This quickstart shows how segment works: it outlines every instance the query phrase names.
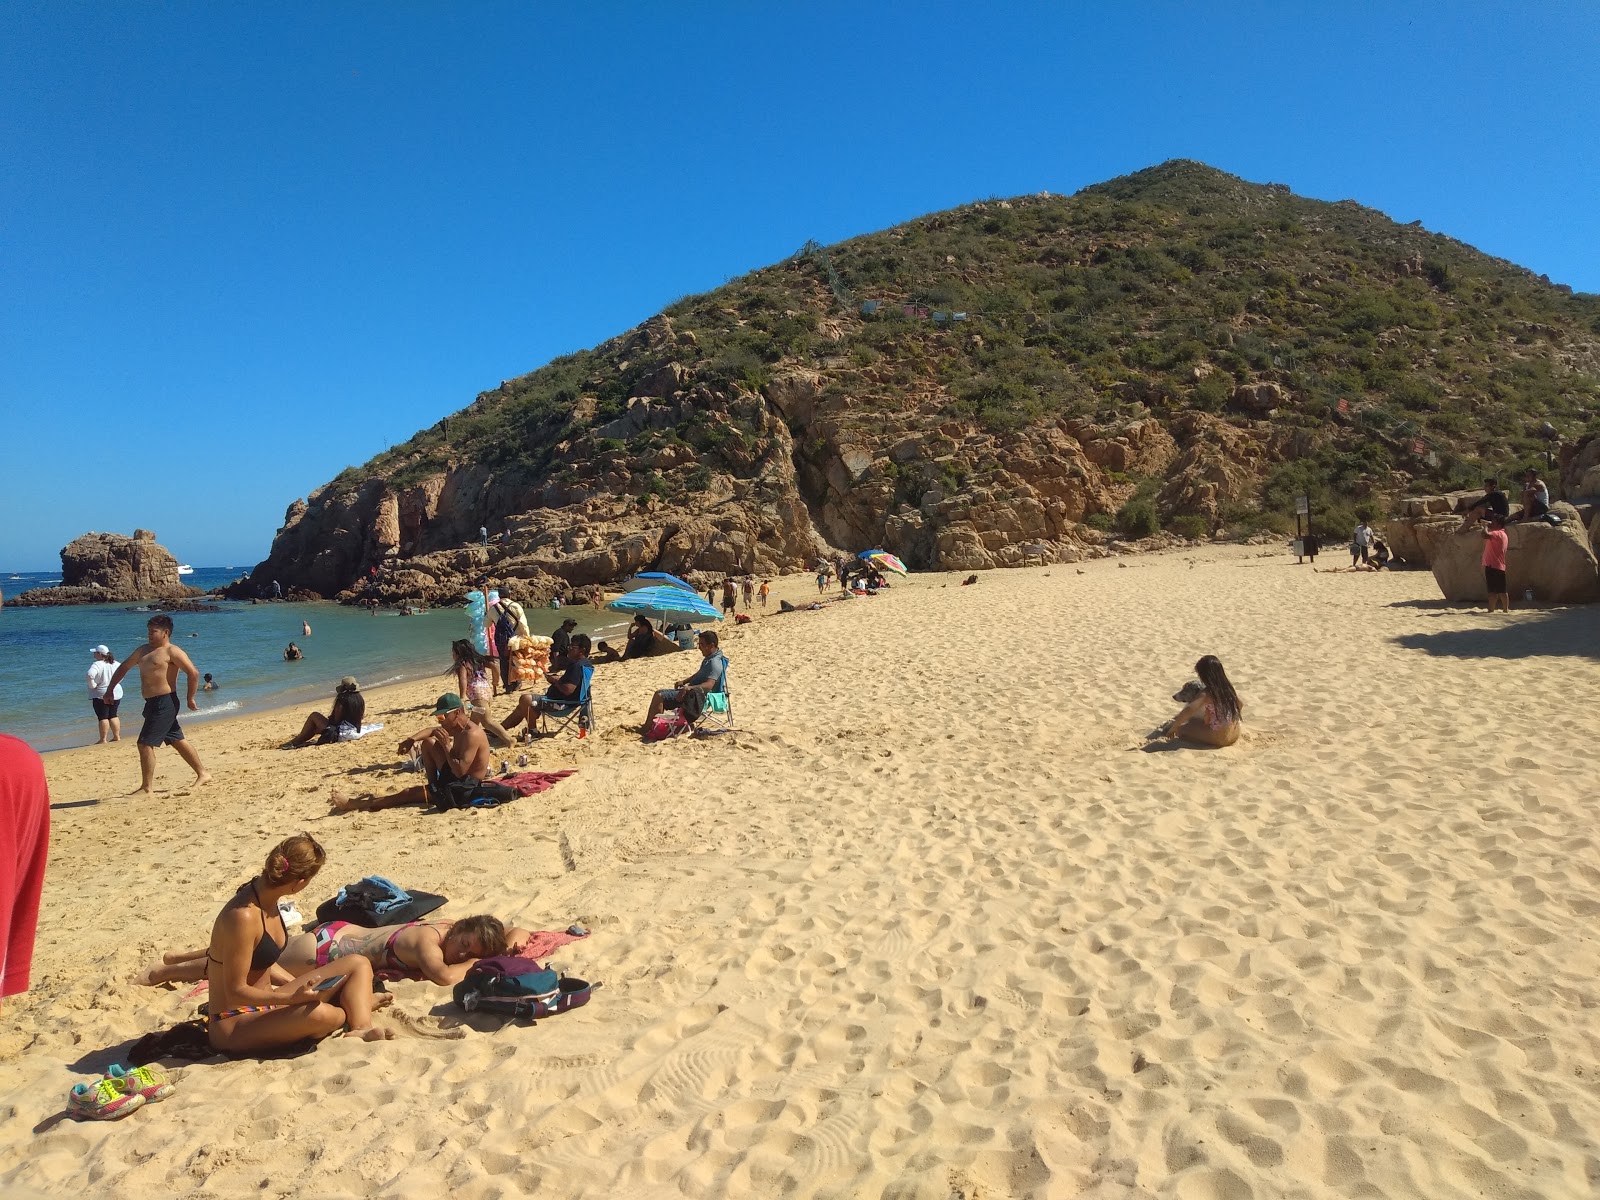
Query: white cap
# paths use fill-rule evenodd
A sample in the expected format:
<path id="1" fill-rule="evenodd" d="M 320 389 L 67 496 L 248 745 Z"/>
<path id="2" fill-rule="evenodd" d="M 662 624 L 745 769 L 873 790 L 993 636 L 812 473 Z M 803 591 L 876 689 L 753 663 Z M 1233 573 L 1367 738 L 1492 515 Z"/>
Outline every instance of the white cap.
<path id="1" fill-rule="evenodd" d="M 98 655 L 109 655 L 110 652 L 107 646 L 102 644 L 94 647 L 91 653 Z"/>

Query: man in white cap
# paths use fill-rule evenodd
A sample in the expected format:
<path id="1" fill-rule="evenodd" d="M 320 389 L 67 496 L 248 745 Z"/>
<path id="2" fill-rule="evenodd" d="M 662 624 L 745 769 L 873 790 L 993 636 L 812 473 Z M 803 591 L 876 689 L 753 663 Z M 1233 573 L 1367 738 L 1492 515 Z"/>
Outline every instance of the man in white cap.
<path id="1" fill-rule="evenodd" d="M 92 649 L 93 661 L 87 673 L 87 682 L 92 705 L 98 721 L 99 735 L 97 745 L 120 740 L 120 720 L 118 716 L 118 707 L 124 691 L 119 682 L 107 695 L 107 687 L 118 665 L 107 646 L 101 644 Z"/>

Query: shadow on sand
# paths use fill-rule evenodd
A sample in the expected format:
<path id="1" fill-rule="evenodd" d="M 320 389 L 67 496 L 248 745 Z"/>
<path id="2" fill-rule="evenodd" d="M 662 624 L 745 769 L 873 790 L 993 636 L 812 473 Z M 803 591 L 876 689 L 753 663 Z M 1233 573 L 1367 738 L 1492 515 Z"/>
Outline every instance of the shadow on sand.
<path id="1" fill-rule="evenodd" d="M 1423 651 L 1434 656 L 1458 658 L 1484 658 L 1575 657 L 1600 662 L 1600 606 L 1571 606 L 1531 612 L 1527 610 L 1495 615 L 1496 624 L 1470 629 L 1398 635 L 1394 640 L 1400 647 Z"/>

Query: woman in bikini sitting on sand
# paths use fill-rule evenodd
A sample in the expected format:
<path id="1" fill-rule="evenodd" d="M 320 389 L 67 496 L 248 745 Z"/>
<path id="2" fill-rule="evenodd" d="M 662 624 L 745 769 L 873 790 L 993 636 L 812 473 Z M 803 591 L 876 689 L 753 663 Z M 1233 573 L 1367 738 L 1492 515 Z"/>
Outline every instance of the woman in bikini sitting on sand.
<path id="1" fill-rule="evenodd" d="M 1186 705 L 1169 723 L 1152 734 L 1149 740 L 1176 739 L 1211 747 L 1226 747 L 1237 743 L 1241 729 L 1242 704 L 1228 679 L 1218 658 L 1208 654 L 1195 664 L 1195 669 L 1204 690 Z"/>
<path id="2" fill-rule="evenodd" d="M 211 1046 L 230 1055 L 281 1047 L 309 1038 L 321 1038 L 341 1031 L 368 1041 L 393 1038 L 392 1031 L 372 1026 L 372 966 L 364 956 L 342 958 L 298 976 L 278 964 L 288 936 L 277 902 L 302 891 L 323 865 L 325 854 L 314 838 L 304 834 L 285 839 L 269 853 L 263 872 L 242 886 L 217 917 L 206 953 L 205 972 L 209 985 L 207 1032 Z"/>
<path id="3" fill-rule="evenodd" d="M 507 930 L 497 917 L 478 915 L 456 920 L 418 921 L 369 929 L 343 921 L 329 922 L 288 938 L 277 964 L 291 975 L 310 972 L 351 955 L 365 956 L 373 970 L 389 977 L 428 981 L 447 987 L 459 982 L 476 959 L 519 952 L 532 934 L 521 927 Z M 162 963 L 140 974 L 134 982 L 145 985 L 197 981 L 205 976 L 205 949 L 166 953 Z"/>

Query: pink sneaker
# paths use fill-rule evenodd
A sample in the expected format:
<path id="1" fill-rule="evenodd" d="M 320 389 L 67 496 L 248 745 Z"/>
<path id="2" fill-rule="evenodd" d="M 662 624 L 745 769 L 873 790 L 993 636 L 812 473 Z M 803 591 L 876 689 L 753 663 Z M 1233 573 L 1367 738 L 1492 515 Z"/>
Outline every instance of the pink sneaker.
<path id="1" fill-rule="evenodd" d="M 126 1091 L 119 1080 L 104 1078 L 93 1083 L 79 1083 L 74 1085 L 69 1096 L 68 1113 L 79 1120 L 114 1120 L 126 1117 L 146 1103 L 144 1096 Z"/>

